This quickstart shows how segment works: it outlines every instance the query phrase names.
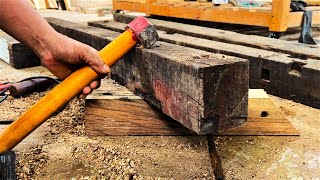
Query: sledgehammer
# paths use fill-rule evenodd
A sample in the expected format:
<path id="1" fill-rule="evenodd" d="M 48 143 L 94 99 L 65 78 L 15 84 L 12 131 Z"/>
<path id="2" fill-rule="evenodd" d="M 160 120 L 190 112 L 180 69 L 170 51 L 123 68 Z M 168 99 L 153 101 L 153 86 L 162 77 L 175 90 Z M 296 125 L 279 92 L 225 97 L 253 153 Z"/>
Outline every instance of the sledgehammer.
<path id="1" fill-rule="evenodd" d="M 9 126 L 0 133 L 0 153 L 1 155 L 15 147 L 20 142 L 54 113 L 79 94 L 83 88 L 90 84 L 94 80 L 98 78 L 99 76 L 94 70 L 89 67 L 83 67 L 73 73 L 53 89 L 45 96 L 22 115 Z M 154 44 L 159 38 L 154 26 L 147 21 L 144 17 L 138 17 L 127 25 L 126 31 L 110 43 L 99 52 L 99 55 L 106 65 L 111 66 L 138 43 L 140 43 L 144 48 L 148 48 Z"/>

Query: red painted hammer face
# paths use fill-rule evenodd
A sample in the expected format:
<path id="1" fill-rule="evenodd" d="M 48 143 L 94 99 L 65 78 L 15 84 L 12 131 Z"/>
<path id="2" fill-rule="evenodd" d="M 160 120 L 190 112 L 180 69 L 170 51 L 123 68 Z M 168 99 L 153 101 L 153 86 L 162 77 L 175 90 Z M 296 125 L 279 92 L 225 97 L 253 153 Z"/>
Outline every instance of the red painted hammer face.
<path id="1" fill-rule="evenodd" d="M 155 28 L 147 19 L 141 16 L 140 16 L 136 18 L 131 22 L 127 25 L 126 29 L 130 28 L 134 33 L 136 38 L 137 38 L 140 43 L 144 48 L 148 48 L 150 47 L 158 41 L 159 37 Z"/>

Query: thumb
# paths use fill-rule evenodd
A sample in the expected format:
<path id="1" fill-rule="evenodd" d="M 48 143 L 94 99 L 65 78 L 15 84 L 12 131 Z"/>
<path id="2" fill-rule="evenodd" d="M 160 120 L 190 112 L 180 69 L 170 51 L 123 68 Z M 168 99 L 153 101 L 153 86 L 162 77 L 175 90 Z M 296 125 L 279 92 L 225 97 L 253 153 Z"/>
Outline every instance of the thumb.
<path id="1" fill-rule="evenodd" d="M 98 73 L 101 74 L 106 74 L 110 72 L 111 70 L 109 66 L 107 66 L 99 56 L 98 53 L 98 51 L 93 48 L 89 46 L 86 46 L 84 50 L 82 51 L 84 54 L 83 58 L 84 57 L 83 61 L 87 64 Z"/>

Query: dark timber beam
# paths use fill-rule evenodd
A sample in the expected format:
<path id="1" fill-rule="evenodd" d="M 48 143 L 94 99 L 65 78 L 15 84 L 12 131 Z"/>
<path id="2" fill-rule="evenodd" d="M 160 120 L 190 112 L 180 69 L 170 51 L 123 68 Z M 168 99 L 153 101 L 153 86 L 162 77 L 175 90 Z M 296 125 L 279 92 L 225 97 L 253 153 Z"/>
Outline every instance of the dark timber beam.
<path id="1" fill-rule="evenodd" d="M 169 34 L 164 31 L 158 31 L 161 40 L 170 43 L 203 50 L 216 53 L 220 53 L 232 56 L 248 59 L 250 63 L 250 88 L 264 88 L 268 93 L 285 98 L 294 100 L 301 103 L 315 107 L 320 108 L 320 84 L 318 83 L 320 79 L 320 60 L 311 59 L 305 60 L 291 57 L 287 54 L 260 49 L 210 40 L 179 34 Z M 103 21 L 104 22 L 89 22 L 89 25 L 104 28 L 118 32 L 122 32 L 125 26 L 124 23 Z"/>
<path id="2" fill-rule="evenodd" d="M 288 54 L 293 57 L 297 57 L 305 59 L 309 58 L 318 59 L 320 60 L 320 47 L 315 45 L 309 45 L 298 43 L 286 41 L 264 37 L 252 35 L 245 35 L 234 32 L 223 30 L 192 25 L 186 24 L 155 19 L 149 18 L 149 21 L 154 24 L 157 30 L 161 30 L 167 32 L 169 35 L 174 33 L 186 35 L 222 42 L 250 47 L 253 47 L 259 49 L 271 50 L 275 52 L 280 52 Z M 114 21 L 125 23 L 125 24 L 133 20 L 136 17 L 134 16 L 118 13 L 114 13 Z"/>
<path id="3" fill-rule="evenodd" d="M 131 91 L 140 96 L 145 100 L 188 128 L 199 134 L 207 134 L 225 130 L 229 128 L 236 127 L 244 124 L 247 116 L 248 102 L 248 90 L 249 72 L 248 61 L 243 59 L 219 54 L 209 53 L 205 51 L 195 49 L 162 42 L 158 42 L 152 49 L 145 49 L 136 47 L 121 60 L 112 67 L 112 77 L 119 83 L 128 87 Z M 90 27 L 52 18 L 47 18 L 48 22 L 59 32 L 94 47 L 98 50 L 113 40 L 119 33 L 99 28 Z"/>
<path id="4" fill-rule="evenodd" d="M 40 61 L 38 57 L 28 48 L 23 45 L 19 42 L 10 36 L 4 33 L 0 33 L 0 59 L 1 59 L 13 67 L 17 69 L 31 67 L 40 65 Z"/>

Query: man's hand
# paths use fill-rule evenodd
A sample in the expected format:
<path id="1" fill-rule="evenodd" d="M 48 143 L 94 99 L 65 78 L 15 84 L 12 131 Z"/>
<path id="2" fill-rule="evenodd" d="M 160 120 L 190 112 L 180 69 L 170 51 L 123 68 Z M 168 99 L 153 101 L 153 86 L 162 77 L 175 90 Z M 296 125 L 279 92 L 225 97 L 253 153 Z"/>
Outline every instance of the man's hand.
<path id="1" fill-rule="evenodd" d="M 87 65 L 103 76 L 110 71 L 109 67 L 105 65 L 98 55 L 97 51 L 90 47 L 60 34 L 53 29 L 35 10 L 27 0 L 0 0 L 0 5 L 1 9 L 0 14 L 0 28 L 25 45 L 31 48 L 41 59 L 42 64 L 60 79 L 64 79 L 75 70 L 82 66 Z M 100 84 L 100 78 L 99 80 L 94 81 L 88 86 L 84 88 L 80 98 L 83 98 L 92 92 L 92 90 L 98 88 Z"/>
<path id="2" fill-rule="evenodd" d="M 51 43 L 48 44 L 51 46 L 47 46 L 47 49 L 40 54 L 42 65 L 46 67 L 46 68 L 60 79 L 62 80 L 64 79 L 77 69 L 85 65 L 89 66 L 93 69 L 103 77 L 109 72 L 110 72 L 110 68 L 104 63 L 98 55 L 98 51 L 91 47 L 57 33 L 54 34 L 58 37 L 53 38 Z M 81 98 L 85 98 L 85 96 L 91 93 L 93 89 L 99 88 L 100 84 L 100 79 L 96 79 L 98 80 L 94 81 L 88 86 L 84 88 L 81 95 L 78 96 Z"/>

